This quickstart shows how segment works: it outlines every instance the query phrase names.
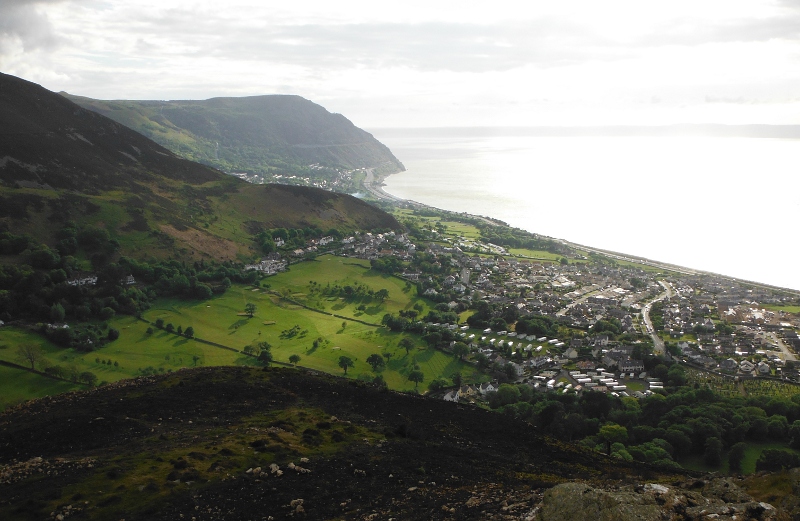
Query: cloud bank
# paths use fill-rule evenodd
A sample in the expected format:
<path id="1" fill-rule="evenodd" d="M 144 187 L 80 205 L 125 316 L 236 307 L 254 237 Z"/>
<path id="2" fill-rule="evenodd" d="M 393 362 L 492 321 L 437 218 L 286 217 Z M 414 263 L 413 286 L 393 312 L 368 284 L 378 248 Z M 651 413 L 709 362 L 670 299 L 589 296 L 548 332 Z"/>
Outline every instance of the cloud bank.
<path id="1" fill-rule="evenodd" d="M 7 0 L 0 5 L 0 70 L 42 83 L 47 88 L 100 98 L 165 99 L 277 93 L 297 93 L 350 116 L 365 125 L 388 126 L 671 123 L 675 122 L 758 123 L 800 123 L 794 88 L 800 80 L 800 9 L 797 2 L 674 2 L 657 6 L 622 0 L 599 3 L 577 1 L 520 9 L 509 3 L 445 2 L 379 6 L 361 2 L 322 3 L 302 1 L 278 8 L 248 1 L 218 2 L 100 0 Z"/>

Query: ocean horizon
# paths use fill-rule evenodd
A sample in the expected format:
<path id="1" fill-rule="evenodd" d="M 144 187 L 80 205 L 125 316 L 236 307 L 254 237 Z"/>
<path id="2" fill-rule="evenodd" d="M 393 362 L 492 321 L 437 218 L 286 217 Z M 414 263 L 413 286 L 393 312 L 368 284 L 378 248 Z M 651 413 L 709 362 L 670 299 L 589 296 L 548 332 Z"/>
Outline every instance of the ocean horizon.
<path id="1" fill-rule="evenodd" d="M 408 170 L 388 177 L 383 188 L 389 194 L 442 209 L 492 217 L 531 232 L 587 246 L 800 291 L 800 271 L 796 267 L 792 216 L 800 215 L 800 201 L 796 198 L 800 184 L 794 163 L 800 155 L 800 142 L 793 127 L 777 129 L 766 126 L 690 126 L 666 127 L 645 133 L 616 126 L 605 132 L 598 128 L 575 129 L 550 136 L 545 128 L 519 128 L 375 129 L 370 131 L 395 154 Z"/>

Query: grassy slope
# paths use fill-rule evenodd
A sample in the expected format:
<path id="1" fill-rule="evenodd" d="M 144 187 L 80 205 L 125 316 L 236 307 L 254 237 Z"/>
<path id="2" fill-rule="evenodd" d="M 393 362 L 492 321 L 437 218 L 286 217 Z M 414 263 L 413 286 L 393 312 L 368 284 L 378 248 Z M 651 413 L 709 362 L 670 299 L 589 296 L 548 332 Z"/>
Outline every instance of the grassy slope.
<path id="1" fill-rule="evenodd" d="M 72 390 L 84 388 L 78 384 L 56 380 L 26 371 L 0 365 L 0 410 L 31 399 L 60 394 Z"/>
<path id="2" fill-rule="evenodd" d="M 88 109 L 99 113 L 143 134 L 183 157 L 225 170 L 267 173 L 314 173 L 306 167 L 313 162 L 352 168 L 376 167 L 388 164 L 393 172 L 402 170 L 402 166 L 386 147 L 342 116 L 330 113 L 320 106 L 297 96 L 258 96 L 238 98 L 218 98 L 201 101 L 105 101 L 67 95 L 67 98 Z"/>
<path id="3" fill-rule="evenodd" d="M 56 243 L 55 234 L 67 221 L 103 227 L 122 245 L 122 253 L 136 257 L 232 260 L 246 260 L 259 255 L 252 245 L 252 235 L 260 229 L 274 227 L 301 228 L 313 225 L 325 230 L 337 228 L 343 231 L 400 228 L 394 218 L 356 198 L 303 187 L 255 186 L 208 167 L 182 159 L 149 139 L 101 115 L 81 108 L 68 100 L 37 85 L 8 75 L 0 74 L 0 155 L 7 158 L 0 170 L 0 228 L 26 233 L 51 246 Z"/>
<path id="4" fill-rule="evenodd" d="M 300 366 L 340 375 L 339 356 L 348 356 L 356 363 L 347 374 L 353 378 L 361 374 L 375 375 L 365 359 L 371 354 L 389 352 L 393 355 L 381 374 L 392 389 L 406 390 L 415 388 L 406 378 L 415 362 L 426 377 L 418 389 L 423 392 L 433 379 L 460 371 L 467 380 L 478 377 L 473 367 L 437 350 L 429 349 L 417 338 L 417 349 L 408 353 L 397 345 L 402 335 L 389 332 L 384 328 L 335 317 L 326 313 L 333 313 L 379 325 L 384 313 L 410 308 L 417 302 L 425 303 L 425 313 L 430 304 L 416 296 L 415 286 L 406 291 L 404 282 L 396 278 L 368 271 L 366 261 L 323 255 L 319 260 L 292 265 L 292 270 L 267 279 L 272 290 L 235 285 L 226 294 L 205 301 L 161 300 L 143 315 L 151 324 L 160 318 L 184 329 L 191 326 L 199 338 L 237 350 L 258 342 L 269 342 L 276 361 L 287 362 L 293 353 L 301 356 Z M 252 357 L 158 330 L 151 334 L 147 334 L 148 324 L 132 317 L 120 316 L 110 321 L 110 326 L 121 330 L 120 338 L 97 351 L 86 353 L 61 349 L 34 333 L 13 327 L 0 328 L 0 345 L 10 346 L 0 350 L 0 360 L 16 362 L 14 346 L 27 342 L 41 345 L 49 363 L 95 373 L 100 381 L 112 382 L 154 371 L 163 372 L 196 366 L 252 365 L 256 362 Z M 371 303 L 364 314 L 356 309 L 358 302 L 347 303 L 322 301 L 328 306 L 325 313 L 319 313 L 282 299 L 271 291 L 286 287 L 293 290 L 295 298 L 302 300 L 309 280 L 321 283 L 363 283 L 376 290 L 386 287 L 391 297 L 382 304 Z M 257 305 L 257 311 L 253 319 L 242 315 L 248 301 Z M 289 337 L 281 333 L 295 326 L 304 333 Z M 42 391 L 20 394 L 32 397 L 51 393 Z M 319 338 L 326 340 L 315 349 L 312 342 Z M 0 390 L 6 390 L 6 383 L 0 383 Z"/>

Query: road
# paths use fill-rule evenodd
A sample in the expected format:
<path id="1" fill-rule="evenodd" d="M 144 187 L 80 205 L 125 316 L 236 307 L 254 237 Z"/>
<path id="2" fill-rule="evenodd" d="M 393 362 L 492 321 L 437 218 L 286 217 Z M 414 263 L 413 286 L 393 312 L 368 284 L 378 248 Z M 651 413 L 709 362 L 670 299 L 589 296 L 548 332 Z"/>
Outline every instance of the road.
<path id="1" fill-rule="evenodd" d="M 363 184 L 364 189 L 377 199 L 382 200 L 387 200 L 395 202 L 410 202 L 387 193 L 382 189 L 380 185 L 375 186 L 374 168 L 368 168 L 366 171 L 366 175 Z"/>
<path id="2" fill-rule="evenodd" d="M 778 347 L 784 356 L 784 360 L 789 361 L 797 361 L 797 357 L 775 333 L 769 332 L 765 335 L 771 339 Z"/>
<path id="3" fill-rule="evenodd" d="M 642 315 L 645 325 L 653 340 L 654 346 L 654 353 L 657 355 L 663 356 L 670 360 L 670 355 L 666 351 L 664 342 L 658 335 L 654 328 L 650 319 L 649 314 L 652 305 L 667 298 L 671 298 L 675 293 L 670 284 L 664 281 L 657 281 L 664 288 L 664 292 L 643 306 L 642 311 Z"/>

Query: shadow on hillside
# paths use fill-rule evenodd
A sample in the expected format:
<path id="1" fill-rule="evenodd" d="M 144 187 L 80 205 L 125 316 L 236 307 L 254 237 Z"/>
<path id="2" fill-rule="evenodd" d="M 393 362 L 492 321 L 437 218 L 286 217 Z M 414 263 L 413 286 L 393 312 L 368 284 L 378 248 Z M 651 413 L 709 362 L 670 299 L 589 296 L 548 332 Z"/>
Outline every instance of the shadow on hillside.
<path id="1" fill-rule="evenodd" d="M 399 372 L 402 369 L 408 365 L 410 361 L 410 359 L 406 357 L 398 358 L 395 356 L 388 361 L 386 365 L 387 369 Z"/>
<path id="2" fill-rule="evenodd" d="M 382 311 L 383 307 L 382 305 L 375 305 L 377 306 L 372 306 L 366 309 L 365 312 L 367 314 L 373 316 L 378 314 Z"/>
<path id="3" fill-rule="evenodd" d="M 230 325 L 228 329 L 236 330 L 237 329 L 248 322 L 248 320 L 246 319 L 240 319 Z"/>
<path id="4" fill-rule="evenodd" d="M 419 352 L 416 355 L 416 360 L 419 362 L 426 362 L 430 360 L 433 356 L 435 352 L 431 349 L 426 349 Z"/>

